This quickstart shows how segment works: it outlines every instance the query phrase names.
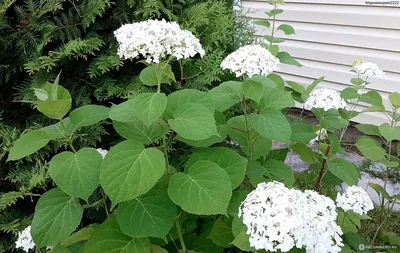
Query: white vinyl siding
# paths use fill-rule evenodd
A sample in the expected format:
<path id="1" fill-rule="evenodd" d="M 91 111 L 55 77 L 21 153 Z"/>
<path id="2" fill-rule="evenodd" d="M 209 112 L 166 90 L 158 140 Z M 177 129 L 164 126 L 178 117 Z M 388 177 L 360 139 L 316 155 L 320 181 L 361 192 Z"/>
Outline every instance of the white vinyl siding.
<path id="1" fill-rule="evenodd" d="M 280 73 L 285 79 L 305 84 L 309 84 L 318 77 L 325 76 L 325 80 L 321 86 L 342 90 L 349 85 L 350 81 L 355 75 L 349 71 L 353 60 L 359 58 L 376 63 L 386 72 L 386 78 L 372 78 L 368 88 L 379 92 L 383 96 L 384 104 L 389 110 L 388 94 L 395 91 L 400 92 L 400 5 L 365 5 L 364 1 L 350 0 L 287 0 L 281 8 L 284 9 L 284 13 L 277 16 L 277 24 L 285 23 L 294 26 L 296 35 L 284 36 L 282 32 L 277 33 L 286 39 L 285 43 L 279 44 L 281 50 L 288 52 L 304 65 L 300 68 L 282 64 Z M 265 1 L 254 1 L 242 0 L 242 5 L 247 15 L 254 19 L 268 19 L 264 12 L 272 10 L 272 6 Z M 387 119 L 379 113 L 362 114 L 356 118 L 357 122 L 380 124 Z M 257 26 L 257 35 L 261 36 L 270 33 L 265 27 Z M 357 109 L 363 109 L 364 105 Z"/>

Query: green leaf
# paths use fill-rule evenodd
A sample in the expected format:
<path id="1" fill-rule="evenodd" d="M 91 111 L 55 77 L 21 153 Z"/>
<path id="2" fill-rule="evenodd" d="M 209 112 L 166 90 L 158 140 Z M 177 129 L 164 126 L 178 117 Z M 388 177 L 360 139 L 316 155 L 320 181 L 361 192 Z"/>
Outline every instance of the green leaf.
<path id="1" fill-rule="evenodd" d="M 352 84 L 357 85 L 362 85 L 364 82 L 364 80 L 360 78 L 353 78 L 350 80 Z"/>
<path id="2" fill-rule="evenodd" d="M 306 87 L 306 91 L 302 96 L 302 97 L 304 100 L 308 98 L 309 96 L 309 95 L 314 88 L 320 83 L 324 80 L 325 76 L 323 76 L 319 78 L 314 81 L 310 85 Z"/>
<path id="3" fill-rule="evenodd" d="M 250 144 L 251 146 L 253 159 L 257 159 L 262 156 L 266 155 L 270 150 L 272 146 L 272 141 L 263 137 L 259 134 L 253 129 L 251 128 L 247 130 L 246 128 L 245 118 L 244 114 L 240 116 L 234 117 L 230 119 L 227 124 L 228 128 L 228 134 L 235 142 L 239 144 L 239 146 L 246 155 L 249 155 L 249 151 L 248 148 Z M 249 132 L 250 141 L 247 135 L 248 130 Z"/>
<path id="4" fill-rule="evenodd" d="M 259 104 L 260 110 L 269 109 L 275 109 L 280 110 L 284 108 L 294 106 L 295 104 L 290 92 L 284 90 L 279 88 L 268 88 L 264 90 L 264 95 L 263 95 Z"/>
<path id="5" fill-rule="evenodd" d="M 377 161 L 381 160 L 385 158 L 386 154 L 385 150 L 380 146 L 380 144 L 370 137 L 366 136 L 360 136 L 357 141 L 356 145 L 360 152 L 368 159 L 372 161 Z"/>
<path id="6" fill-rule="evenodd" d="M 271 45 L 267 47 L 269 48 L 268 49 L 272 55 L 276 56 L 279 52 L 279 50 L 280 50 L 278 45 Z"/>
<path id="7" fill-rule="evenodd" d="M 264 87 L 265 88 L 274 88 L 276 87 L 276 83 L 268 77 L 267 76 L 259 75 L 253 75 L 252 77 L 247 79 L 252 81 L 261 83 Z"/>
<path id="8" fill-rule="evenodd" d="M 213 162 L 207 161 L 198 161 L 189 168 L 187 173 L 179 173 L 175 174 L 171 177 L 168 192 L 170 197 L 174 203 L 182 207 L 186 212 L 201 215 L 226 214 L 227 208 L 232 194 L 231 189 L 231 184 L 229 176 L 223 169 Z"/>
<path id="9" fill-rule="evenodd" d="M 125 138 L 137 141 L 144 144 L 149 144 L 154 142 L 159 139 L 161 139 L 163 135 L 165 135 L 169 128 L 165 125 L 164 127 L 157 122 L 154 123 L 149 126 L 146 126 L 143 121 L 139 120 L 135 120 L 131 122 L 123 122 L 113 121 L 113 125 L 118 134 Z"/>
<path id="10" fill-rule="evenodd" d="M 305 87 L 302 85 L 292 81 L 286 81 L 287 84 L 295 91 L 301 94 L 303 94 L 305 91 Z"/>
<path id="11" fill-rule="evenodd" d="M 346 87 L 348 88 L 343 89 L 340 94 L 343 99 L 348 100 L 355 99 L 361 96 L 357 91 L 355 88 L 351 87 Z"/>
<path id="12" fill-rule="evenodd" d="M 289 64 L 290 65 L 294 65 L 300 67 L 303 65 L 300 63 L 289 54 L 290 53 L 284 52 L 279 52 L 276 57 L 279 59 L 281 63 Z"/>
<path id="13" fill-rule="evenodd" d="M 262 167 L 258 162 L 252 161 L 251 163 L 249 162 L 247 175 L 249 176 L 251 183 L 255 186 L 262 182 L 279 181 L 284 182 L 286 187 L 291 187 L 294 182 L 294 177 L 292 169 L 283 162 L 271 159 L 273 160 L 268 160 Z"/>
<path id="14" fill-rule="evenodd" d="M 273 43 L 281 43 L 285 41 L 284 39 L 276 37 L 274 37 L 270 35 L 266 35 L 264 36 L 265 40 L 266 40 L 272 44 Z"/>
<path id="15" fill-rule="evenodd" d="M 49 95 L 47 91 L 43 89 L 34 88 L 34 92 L 36 97 L 41 101 L 47 101 L 49 99 Z"/>
<path id="16" fill-rule="evenodd" d="M 234 191 L 231 199 L 226 213 L 233 217 L 237 217 L 238 215 L 239 207 L 240 205 L 245 199 L 249 193 L 249 191 L 245 190 L 238 190 Z"/>
<path id="17" fill-rule="evenodd" d="M 214 112 L 215 108 L 214 98 L 212 97 L 210 93 L 200 91 L 192 89 L 185 89 L 174 92 L 167 97 L 167 107 L 164 113 L 164 117 L 168 119 L 172 118 L 175 110 L 183 105 L 187 103 L 191 103 L 200 104 L 208 108 L 212 112 Z"/>
<path id="18" fill-rule="evenodd" d="M 81 229 L 72 235 L 62 242 L 59 244 L 67 247 L 81 241 L 85 241 L 89 239 L 93 232 L 96 230 L 94 226 L 89 226 Z"/>
<path id="19" fill-rule="evenodd" d="M 286 36 L 287 35 L 290 35 L 295 34 L 294 28 L 291 26 L 286 24 L 282 24 L 278 26 L 277 30 L 280 30 L 284 32 Z"/>
<path id="20" fill-rule="evenodd" d="M 285 89 L 285 82 L 282 77 L 276 74 L 269 74 L 268 77 L 271 80 L 276 84 L 276 87 L 283 89 Z M 272 86 L 271 88 L 273 88 Z"/>
<path id="21" fill-rule="evenodd" d="M 208 109 L 204 105 L 192 103 L 182 104 L 182 105 L 174 111 L 173 115 L 173 119 L 169 119 L 168 122 L 171 128 L 180 135 L 184 138 L 188 139 L 197 140 L 203 140 L 208 138 L 214 135 L 219 135 L 217 131 L 216 125 L 213 113 Z"/>
<path id="22" fill-rule="evenodd" d="M 99 185 L 100 168 L 103 158 L 95 148 L 83 148 L 76 153 L 65 151 L 53 157 L 49 164 L 49 168 L 50 176 L 61 189 L 68 194 L 74 197 L 79 197 L 86 200 Z"/>
<path id="23" fill-rule="evenodd" d="M 166 190 L 159 190 L 152 190 L 146 194 L 132 200 L 120 203 L 117 212 L 117 220 L 121 229 L 125 234 L 135 238 L 148 237 L 156 237 L 163 238 L 173 226 L 177 214 L 177 210 L 175 205 L 168 196 Z"/>
<path id="24" fill-rule="evenodd" d="M 260 135 L 266 138 L 286 143 L 290 141 L 291 135 L 291 127 L 288 121 L 284 115 L 280 111 L 273 109 L 268 109 L 261 110 L 260 114 L 253 113 L 249 116 L 249 120 L 251 127 L 255 129 Z"/>
<path id="25" fill-rule="evenodd" d="M 134 108 L 135 104 L 135 99 L 131 99 L 117 105 L 115 105 L 110 109 L 109 114 L 109 118 L 116 121 L 123 122 L 131 122 L 136 120 L 139 119 Z"/>
<path id="26" fill-rule="evenodd" d="M 135 102 L 134 107 L 135 113 L 139 118 L 141 120 L 145 123 L 145 125 L 149 126 L 161 117 L 167 105 L 167 96 L 163 93 L 142 93 L 137 96 L 134 100 Z"/>
<path id="27" fill-rule="evenodd" d="M 149 66 L 142 70 L 139 76 L 140 81 L 144 84 L 148 86 L 156 86 L 160 84 L 164 83 L 168 84 L 175 79 L 174 75 L 171 69 L 170 65 L 166 64 L 167 65 L 160 64 L 162 65 L 154 66 Z"/>
<path id="28" fill-rule="evenodd" d="M 385 111 L 385 107 L 383 105 L 377 106 L 374 105 L 370 106 L 360 112 L 383 112 Z"/>
<path id="29" fill-rule="evenodd" d="M 370 124 L 358 124 L 354 126 L 360 131 L 366 134 L 370 135 L 374 135 L 381 136 L 378 126 Z"/>
<path id="30" fill-rule="evenodd" d="M 69 111 L 71 108 L 72 100 L 68 90 L 56 84 L 47 84 L 43 89 L 50 95 L 49 100 L 43 102 L 39 102 L 37 106 L 38 110 L 49 118 L 61 120 Z"/>
<path id="31" fill-rule="evenodd" d="M 378 195 L 382 195 L 385 199 L 390 200 L 391 198 L 387 192 L 381 185 L 369 182 L 368 185 L 369 186 L 374 189 L 377 193 Z"/>
<path id="32" fill-rule="evenodd" d="M 303 143 L 297 143 L 293 145 L 292 144 L 291 148 L 294 152 L 300 155 L 300 157 L 305 163 L 310 164 L 317 162 L 317 157 L 318 157 L 312 150 L 312 149 Z"/>
<path id="33" fill-rule="evenodd" d="M 215 102 L 215 109 L 222 112 L 227 110 L 233 106 L 241 101 L 242 94 L 241 91 L 241 87 L 242 83 L 241 82 L 233 81 L 229 81 L 227 82 L 221 83 L 220 85 L 214 88 L 209 92 L 210 94 L 213 98 Z"/>
<path id="34" fill-rule="evenodd" d="M 310 122 L 308 121 L 300 121 L 292 124 L 291 127 L 292 131 L 291 140 L 294 141 L 300 142 L 307 143 L 312 139 L 316 138 L 317 136 Z"/>
<path id="35" fill-rule="evenodd" d="M 22 158 L 30 155 L 47 145 L 47 144 L 50 140 L 48 135 L 43 131 L 39 130 L 34 130 L 28 132 L 22 136 L 17 140 L 15 142 L 9 153 L 7 161 L 11 161 L 18 160 Z"/>
<path id="36" fill-rule="evenodd" d="M 336 158 L 332 160 L 327 162 L 327 166 L 330 172 L 345 182 L 345 183 L 349 185 L 356 185 L 359 179 L 359 174 L 355 166 L 351 163 L 342 158 Z"/>
<path id="37" fill-rule="evenodd" d="M 109 219 L 99 226 L 89 239 L 86 245 L 84 253 L 147 253 L 151 253 L 150 248 L 150 242 L 148 238 L 132 238 L 122 232 L 121 231 L 115 219 Z"/>
<path id="38" fill-rule="evenodd" d="M 232 231 L 235 238 L 231 243 L 241 250 L 247 252 L 255 250 L 249 246 L 251 245 L 249 243 L 250 236 L 247 232 L 247 227 L 243 224 L 241 219 L 238 217 L 234 217 L 232 224 Z"/>
<path id="39" fill-rule="evenodd" d="M 168 251 L 161 247 L 157 245 L 153 244 L 151 246 L 150 244 L 151 252 L 152 253 L 168 253 Z"/>
<path id="40" fill-rule="evenodd" d="M 260 100 L 263 95 L 264 91 L 264 87 L 262 83 L 253 81 L 251 80 L 245 80 L 241 85 L 241 90 L 244 95 L 257 103 L 259 103 Z"/>
<path id="41" fill-rule="evenodd" d="M 55 124 L 42 128 L 40 130 L 46 133 L 51 140 L 68 139 L 77 129 L 77 128 L 71 121 L 69 117 L 63 119 L 59 122 Z"/>
<path id="42" fill-rule="evenodd" d="M 393 140 L 400 140 L 400 127 L 392 127 L 387 123 L 383 123 L 385 124 L 380 125 L 378 129 L 379 129 L 379 133 L 389 142 Z"/>
<path id="43" fill-rule="evenodd" d="M 265 20 L 257 20 L 253 22 L 254 24 L 262 26 L 269 28 L 271 25 L 269 21 Z"/>
<path id="44" fill-rule="evenodd" d="M 67 247 L 60 245 L 58 245 L 54 247 L 51 251 L 51 253 L 71 253 L 71 252 Z"/>
<path id="45" fill-rule="evenodd" d="M 341 129 L 347 126 L 348 122 L 348 121 L 340 117 L 336 116 L 326 116 L 322 118 L 321 117 L 320 122 L 321 128 L 324 128 L 329 131 L 333 131 Z"/>
<path id="46" fill-rule="evenodd" d="M 43 194 L 36 205 L 35 212 L 32 222 L 32 229 L 31 231 L 33 239 L 37 247 L 41 247 L 50 245 L 54 245 L 68 238 L 71 233 L 77 228 L 81 221 L 83 210 L 79 203 L 78 199 L 71 197 L 59 189 L 55 188 Z"/>
<path id="47" fill-rule="evenodd" d="M 360 101 L 368 103 L 375 106 L 382 106 L 382 98 L 380 94 L 378 92 L 374 91 L 370 91 L 364 94 L 360 97 Z"/>
<path id="48" fill-rule="evenodd" d="M 217 245 L 225 248 L 229 247 L 230 242 L 234 241 L 234 237 L 232 233 L 232 230 L 223 220 L 221 215 L 216 221 L 213 227 L 209 236 L 207 237 L 209 238 Z"/>
<path id="49" fill-rule="evenodd" d="M 87 105 L 78 108 L 74 110 L 70 113 L 70 121 L 78 127 L 90 126 L 108 118 L 109 113 L 110 109 L 106 107 L 97 105 Z"/>
<path id="50" fill-rule="evenodd" d="M 185 167 L 190 169 L 193 165 L 199 161 L 204 160 L 209 161 L 215 163 L 225 170 L 229 176 L 231 181 L 232 188 L 236 188 L 241 184 L 244 179 L 247 165 L 247 160 L 234 151 L 228 148 L 220 147 L 214 147 L 200 150 L 193 153 L 187 162 Z"/>
<path id="51" fill-rule="evenodd" d="M 138 142 L 132 140 L 128 140 L 118 144 L 110 149 L 102 163 L 100 177 L 100 182 L 103 188 L 113 202 L 114 207 L 119 202 L 133 199 L 149 191 L 163 175 L 165 170 L 165 162 L 163 153 L 155 148 L 144 149 L 143 145 Z"/>
<path id="52" fill-rule="evenodd" d="M 400 106 L 400 93 L 396 92 L 394 92 L 389 95 L 389 100 L 392 105 L 394 106 L 392 107 L 399 108 Z"/>
<path id="53" fill-rule="evenodd" d="M 266 12 L 266 14 L 270 17 L 272 17 L 280 14 L 284 12 L 282 9 L 274 9 L 269 12 Z"/>

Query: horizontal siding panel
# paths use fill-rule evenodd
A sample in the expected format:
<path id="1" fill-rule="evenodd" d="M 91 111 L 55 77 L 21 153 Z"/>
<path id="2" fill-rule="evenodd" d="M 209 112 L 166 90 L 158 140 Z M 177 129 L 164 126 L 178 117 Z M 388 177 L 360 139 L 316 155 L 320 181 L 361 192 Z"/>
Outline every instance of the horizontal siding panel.
<path id="1" fill-rule="evenodd" d="M 383 14 L 382 7 L 374 6 L 348 6 L 334 5 L 294 3 L 288 3 L 284 5 L 284 13 L 278 16 L 279 20 L 303 22 L 323 24 L 347 25 L 352 24 L 352 26 L 369 27 L 400 30 L 400 13 L 398 8 L 392 7 L 385 7 Z M 271 10 L 271 6 L 266 2 L 243 1 L 242 5 L 246 11 L 251 11 L 250 15 L 259 18 L 265 18 L 265 11 Z"/>
<path id="2" fill-rule="evenodd" d="M 349 27 L 330 25 L 304 23 L 284 22 L 293 26 L 297 34 L 290 36 L 286 36 L 287 39 L 293 40 L 327 44 L 361 48 L 374 48 L 378 50 L 400 53 L 400 45 L 398 44 L 400 40 L 400 31 L 390 30 L 381 30 L 373 28 L 365 28 Z M 256 35 L 261 36 L 270 34 L 269 30 L 264 27 L 256 26 Z M 284 37 L 280 31 L 277 35 Z"/>
<path id="3" fill-rule="evenodd" d="M 400 73 L 400 53 L 381 51 L 374 49 L 360 48 L 341 46 L 337 45 L 309 42 L 290 40 L 288 40 L 284 43 L 280 44 L 280 48 L 284 51 L 288 52 L 296 58 L 307 59 L 324 62 L 334 62 L 349 67 L 355 59 L 361 58 L 367 61 L 376 63 L 385 71 Z"/>
<path id="4" fill-rule="evenodd" d="M 370 5 L 365 4 L 365 0 L 319 0 L 315 1 L 309 0 L 286 0 L 285 3 L 299 3 L 316 4 L 320 4 L 339 5 L 348 5 L 365 6 L 372 6 Z M 383 5 L 375 4 L 377 5 L 372 5 L 373 8 L 374 7 L 378 6 L 383 7 L 400 7 L 400 5 L 388 5 L 390 4 Z M 255 0 L 252 2 L 265 2 L 265 0 Z"/>

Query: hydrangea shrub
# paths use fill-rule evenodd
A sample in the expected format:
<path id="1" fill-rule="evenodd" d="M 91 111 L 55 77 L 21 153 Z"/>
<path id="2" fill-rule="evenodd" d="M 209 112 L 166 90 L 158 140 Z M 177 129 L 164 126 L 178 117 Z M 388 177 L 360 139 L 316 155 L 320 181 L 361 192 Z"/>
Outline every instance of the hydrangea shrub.
<path id="1" fill-rule="evenodd" d="M 275 8 L 266 14 L 273 18 L 272 26 L 267 20 L 256 24 L 272 27 L 272 35 L 258 45 L 246 45 L 225 58 L 220 67 L 235 74 L 238 79 L 225 82 L 207 92 L 189 89 L 168 92 L 169 85 L 177 80 L 169 65 L 181 60 L 204 56 L 204 49 L 193 34 L 180 28 L 177 23 L 153 20 L 124 25 L 114 33 L 119 43 L 118 55 L 123 59 L 142 58 L 147 67 L 140 74 L 141 82 L 154 90 L 112 106 L 88 105 L 71 110 L 71 95 L 59 84 L 59 80 L 35 92 L 37 99 L 37 109 L 45 115 L 60 122 L 41 129 L 28 132 L 16 141 L 8 156 L 9 161 L 18 160 L 34 153 L 52 141 L 61 139 L 71 148 L 54 156 L 49 163 L 49 173 L 56 187 L 42 195 L 37 204 L 31 226 L 21 232 L 15 247 L 28 251 L 34 247 L 39 251 L 49 246 L 53 252 L 105 252 L 160 253 L 166 252 L 203 253 L 222 252 L 226 249 L 236 248 L 246 252 L 297 252 L 324 253 L 353 252 L 354 246 L 345 235 L 357 233 L 361 221 L 373 207 L 371 200 L 363 190 L 356 186 L 360 176 L 358 168 L 338 155 L 346 152 L 341 146 L 341 141 L 351 119 L 361 113 L 354 110 L 357 103 L 362 102 L 372 105 L 366 110 L 386 113 L 379 93 L 372 91 L 364 93 L 369 78 L 383 73 L 376 65 L 359 60 L 354 63 L 353 70 L 358 76 L 351 80 L 352 85 L 339 93 L 333 90 L 316 87 L 324 78 L 318 79 L 306 87 L 294 82 L 285 81 L 276 73 L 281 63 L 300 65 L 289 53 L 280 51 L 278 44 L 284 41 L 275 35 L 280 31 L 287 35 L 294 34 L 294 29 L 288 25 L 275 26 L 275 17 L 284 11 L 276 6 L 282 1 L 270 1 Z M 393 109 L 389 123 L 380 126 L 358 125 L 359 131 L 382 137 L 390 149 L 388 153 L 372 137 L 362 136 L 357 141 L 358 148 L 369 160 L 382 162 L 390 168 L 399 166 L 398 157 L 392 155 L 395 141 L 400 139 L 397 112 L 400 107 L 400 94 L 394 93 L 389 96 Z M 89 146 L 76 151 L 71 134 L 78 129 L 109 121 L 123 140 L 116 143 L 107 150 Z M 319 123 L 314 125 L 300 117 L 288 118 L 287 109 L 295 105 L 295 101 L 314 113 Z M 298 153 L 309 166 L 306 172 L 294 172 L 284 161 L 288 150 Z M 100 224 L 84 224 L 81 217 L 88 207 L 104 213 L 107 218 Z M 389 196 L 383 187 L 372 185 L 387 201 L 382 200 L 382 205 L 395 203 L 400 196 Z M 193 149 L 188 159 L 172 148 L 174 143 L 181 143 Z M 95 203 L 89 200 L 94 191 L 104 197 Z M 185 159 L 183 167 L 172 167 L 172 160 Z M 284 149 L 271 150 L 272 142 L 283 143 Z M 238 116 L 227 112 L 233 107 L 240 108 L 241 112 Z M 338 192 L 337 186 L 348 185 L 343 193 Z M 315 150 L 310 146 L 317 143 Z"/>

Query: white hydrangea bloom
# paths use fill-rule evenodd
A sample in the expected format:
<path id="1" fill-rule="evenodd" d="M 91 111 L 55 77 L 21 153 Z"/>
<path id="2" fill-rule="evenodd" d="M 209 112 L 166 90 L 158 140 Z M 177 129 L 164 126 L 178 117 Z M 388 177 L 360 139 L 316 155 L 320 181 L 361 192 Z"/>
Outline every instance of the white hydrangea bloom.
<path id="1" fill-rule="evenodd" d="M 28 227 L 18 233 L 18 238 L 16 242 L 15 241 L 16 247 L 17 248 L 22 248 L 25 252 L 29 252 L 29 250 L 34 248 L 35 246 L 35 244 L 32 238 L 31 233 L 31 226 L 28 226 Z"/>
<path id="2" fill-rule="evenodd" d="M 385 73 L 381 70 L 377 64 L 370 62 L 365 62 L 365 61 L 361 59 L 356 59 L 353 64 L 353 68 L 356 72 L 356 73 L 360 75 L 364 75 L 367 78 L 374 77 L 378 77 L 382 78 L 385 77 Z"/>
<path id="3" fill-rule="evenodd" d="M 336 201 L 337 202 L 337 206 L 342 208 L 343 210 L 348 211 L 350 210 L 356 213 L 361 214 L 365 214 L 369 211 L 375 208 L 372 201 L 370 197 L 366 191 L 360 187 L 355 185 L 347 188 L 342 194 L 338 193 Z"/>
<path id="4" fill-rule="evenodd" d="M 342 232 L 340 228 L 336 223 L 337 214 L 335 208 L 335 204 L 331 199 L 312 191 L 300 192 L 302 191 L 286 188 L 282 183 L 274 182 L 260 183 L 255 190 L 248 194 L 246 198 L 242 203 L 239 209 L 239 217 L 243 217 L 243 222 L 248 228 L 247 233 L 251 235 L 249 241 L 251 246 L 258 250 L 264 249 L 268 252 L 275 252 L 279 250 L 282 252 L 287 252 L 293 248 L 304 248 L 310 253 L 335 253 L 340 252 L 342 244 L 341 239 Z"/>
<path id="5" fill-rule="evenodd" d="M 268 50 L 263 47 L 259 45 L 247 45 L 242 47 L 230 54 L 222 61 L 221 66 L 222 70 L 229 70 L 236 74 L 236 78 L 245 75 L 249 77 L 255 75 L 267 75 L 273 72 L 279 70 L 278 64 L 280 63 L 278 58 L 272 55 Z"/>
<path id="6" fill-rule="evenodd" d="M 145 58 L 147 63 L 159 63 L 160 60 L 168 56 L 172 56 L 179 60 L 193 57 L 198 53 L 202 58 L 205 53 L 199 41 L 190 31 L 182 30 L 176 22 L 168 22 L 164 20 L 148 20 L 146 21 L 123 25 L 113 33 L 119 43 L 118 54 L 122 59 L 130 59 L 135 58 L 141 55 Z"/>
<path id="7" fill-rule="evenodd" d="M 304 104 L 305 109 L 310 110 L 316 108 L 320 108 L 324 110 L 325 111 L 327 111 L 331 109 L 335 109 L 346 108 L 347 104 L 340 96 L 336 91 L 331 89 L 325 88 L 317 88 L 312 91 L 307 99 Z"/>
<path id="8" fill-rule="evenodd" d="M 108 152 L 108 150 L 103 149 L 99 148 L 95 150 L 99 151 L 98 152 L 98 154 L 99 152 L 103 159 L 104 159 L 106 155 Z"/>
<path id="9" fill-rule="evenodd" d="M 317 137 L 311 140 L 310 139 L 309 145 L 313 144 L 317 142 L 318 142 L 318 138 L 320 140 L 324 140 L 328 138 L 328 133 L 326 129 L 324 128 L 319 129 L 321 130 L 316 131 L 316 133 Z"/>

